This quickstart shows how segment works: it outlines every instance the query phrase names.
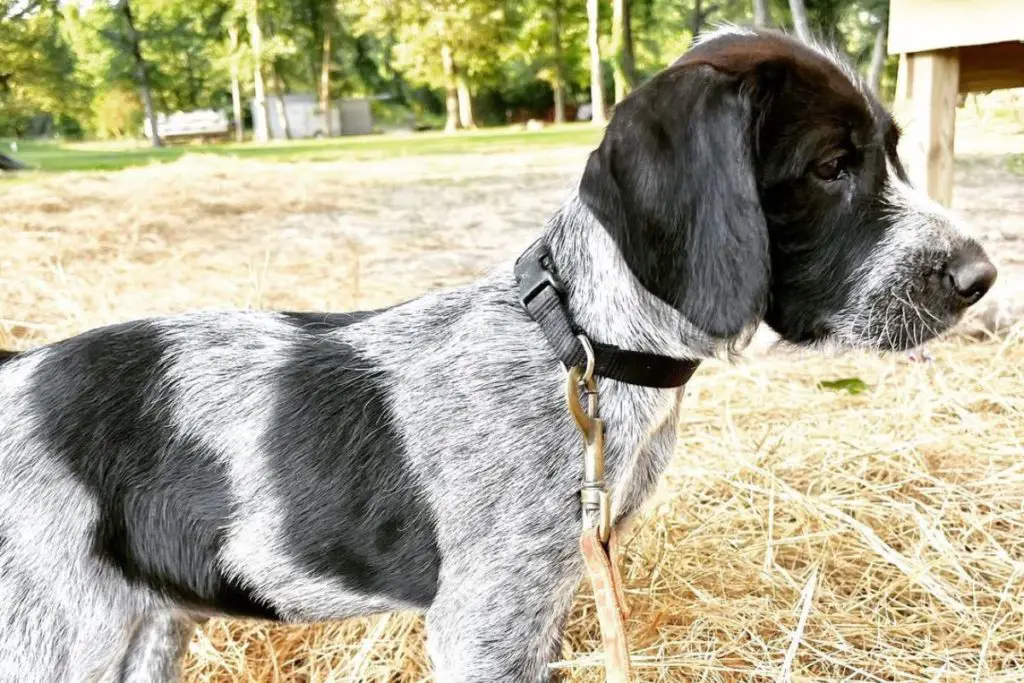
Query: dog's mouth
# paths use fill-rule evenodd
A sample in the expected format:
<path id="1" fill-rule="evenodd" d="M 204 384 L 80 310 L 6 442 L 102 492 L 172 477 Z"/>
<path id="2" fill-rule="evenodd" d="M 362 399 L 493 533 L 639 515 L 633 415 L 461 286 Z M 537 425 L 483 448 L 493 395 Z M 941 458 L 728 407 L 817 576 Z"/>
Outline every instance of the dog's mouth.
<path id="1" fill-rule="evenodd" d="M 939 287 L 927 286 L 914 288 L 894 288 L 835 318 L 830 326 L 833 338 L 848 346 L 879 351 L 905 351 L 916 348 L 945 334 L 961 320 L 967 308 L 982 297 L 978 296 L 968 300 L 950 296 Z"/>
<path id="2" fill-rule="evenodd" d="M 828 321 L 832 338 L 846 346 L 882 351 L 907 351 L 944 335 L 960 321 L 968 309 L 982 299 L 994 283 L 996 270 L 977 243 L 968 239 L 950 251 L 926 250 L 891 259 L 888 268 L 862 274 L 869 285 L 852 289 L 843 310 Z"/>

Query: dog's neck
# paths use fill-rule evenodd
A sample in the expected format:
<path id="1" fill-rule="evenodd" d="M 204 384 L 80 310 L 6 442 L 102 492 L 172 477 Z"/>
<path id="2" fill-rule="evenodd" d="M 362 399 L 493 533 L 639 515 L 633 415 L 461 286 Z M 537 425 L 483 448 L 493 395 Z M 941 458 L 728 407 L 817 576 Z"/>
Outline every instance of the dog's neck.
<path id="1" fill-rule="evenodd" d="M 687 321 L 682 314 L 646 290 L 631 272 L 612 238 L 574 193 L 549 221 L 545 235 L 560 275 L 568 290 L 568 305 L 575 322 L 594 340 L 634 350 L 661 354 L 678 358 L 702 359 L 715 356 L 722 344 L 710 338 Z"/>

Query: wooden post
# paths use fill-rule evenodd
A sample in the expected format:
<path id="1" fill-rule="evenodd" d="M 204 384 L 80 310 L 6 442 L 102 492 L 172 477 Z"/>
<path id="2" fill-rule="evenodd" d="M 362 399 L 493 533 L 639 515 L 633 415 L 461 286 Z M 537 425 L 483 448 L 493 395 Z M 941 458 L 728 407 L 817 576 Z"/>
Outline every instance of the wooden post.
<path id="1" fill-rule="evenodd" d="M 955 117 L 959 83 L 959 59 L 956 49 L 913 53 L 908 55 L 908 69 L 912 75 L 910 81 L 912 108 L 911 139 L 908 172 L 912 181 L 932 198 L 947 207 L 952 201 Z"/>
<path id="2" fill-rule="evenodd" d="M 912 91 L 913 75 L 910 66 L 910 55 L 904 53 L 899 56 L 898 68 L 896 80 L 896 87 L 894 95 L 894 104 L 904 105 L 909 101 Z"/>

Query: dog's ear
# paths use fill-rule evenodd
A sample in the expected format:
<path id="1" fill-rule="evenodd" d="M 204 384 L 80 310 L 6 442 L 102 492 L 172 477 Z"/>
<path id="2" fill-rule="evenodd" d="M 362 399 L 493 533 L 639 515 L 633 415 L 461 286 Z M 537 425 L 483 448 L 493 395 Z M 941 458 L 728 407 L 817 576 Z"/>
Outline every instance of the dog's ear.
<path id="1" fill-rule="evenodd" d="M 770 260 L 766 222 L 760 204 L 754 166 L 752 105 L 741 79 L 701 64 L 677 65 L 653 78 L 617 106 L 600 147 L 590 155 L 580 186 L 580 198 L 612 236 L 633 274 L 646 289 L 680 311 L 693 325 L 717 338 L 732 338 L 762 318 L 768 294 Z"/>

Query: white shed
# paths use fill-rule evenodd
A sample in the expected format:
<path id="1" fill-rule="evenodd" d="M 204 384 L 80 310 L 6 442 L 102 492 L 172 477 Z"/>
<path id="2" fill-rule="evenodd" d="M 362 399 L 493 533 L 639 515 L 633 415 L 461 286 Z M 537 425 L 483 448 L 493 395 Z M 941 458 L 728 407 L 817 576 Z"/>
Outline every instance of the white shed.
<path id="1" fill-rule="evenodd" d="M 327 135 L 326 114 L 319 108 L 319 100 L 315 95 L 307 93 L 284 94 L 280 100 L 275 96 L 267 96 L 268 131 L 271 139 L 285 139 L 285 128 L 281 113 L 281 104 L 283 99 L 284 115 L 292 138 L 305 138 L 322 137 Z M 333 135 L 353 135 L 368 134 L 372 132 L 372 118 L 369 101 L 364 99 L 335 100 L 331 109 L 331 131 Z M 259 128 L 263 113 L 253 100 L 251 104 L 254 128 Z"/>

